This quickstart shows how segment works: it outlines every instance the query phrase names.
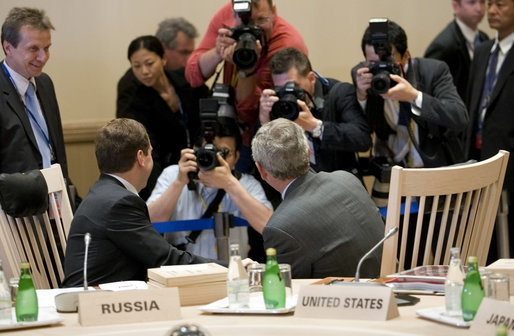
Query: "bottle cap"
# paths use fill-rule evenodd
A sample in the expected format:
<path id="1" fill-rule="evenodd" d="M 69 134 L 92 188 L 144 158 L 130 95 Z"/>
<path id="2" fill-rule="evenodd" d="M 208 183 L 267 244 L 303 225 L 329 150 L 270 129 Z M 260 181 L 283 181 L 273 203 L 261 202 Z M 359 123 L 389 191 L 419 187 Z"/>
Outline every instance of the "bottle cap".
<path id="1" fill-rule="evenodd" d="M 460 253 L 460 248 L 458 247 L 453 247 L 450 249 L 450 253 L 452 254 L 456 253 Z"/>
<path id="2" fill-rule="evenodd" d="M 23 269 L 29 269 L 30 267 L 30 266 L 29 262 L 23 262 L 20 264 L 20 268 Z"/>
<path id="3" fill-rule="evenodd" d="M 275 256 L 276 254 L 276 249 L 274 248 L 270 248 L 266 249 L 266 255 L 268 255 Z"/>
<path id="4" fill-rule="evenodd" d="M 468 263 L 477 263 L 478 261 L 478 260 L 477 256 L 469 256 L 468 259 Z"/>

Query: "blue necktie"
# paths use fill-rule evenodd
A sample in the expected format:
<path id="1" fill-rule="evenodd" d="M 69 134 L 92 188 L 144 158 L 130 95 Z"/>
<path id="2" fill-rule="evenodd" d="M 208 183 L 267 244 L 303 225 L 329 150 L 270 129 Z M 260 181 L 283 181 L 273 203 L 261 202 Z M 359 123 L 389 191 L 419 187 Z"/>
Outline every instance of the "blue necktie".
<path id="1" fill-rule="evenodd" d="M 485 116 L 485 112 L 490 102 L 490 97 L 496 80 L 497 74 L 497 68 L 499 52 L 500 49 L 498 44 L 489 59 L 486 78 L 484 85 L 483 92 L 481 97 L 479 113 L 477 120 L 477 129 L 475 143 L 475 147 L 480 150 L 482 146 L 482 137 L 483 123 Z"/>
<path id="2" fill-rule="evenodd" d="M 26 92 L 26 107 L 29 118 L 38 146 L 40 152 L 42 157 L 43 164 L 43 168 L 47 168 L 51 166 L 52 158 L 48 129 L 44 118 L 38 104 L 34 89 L 34 85 L 30 82 Z"/>

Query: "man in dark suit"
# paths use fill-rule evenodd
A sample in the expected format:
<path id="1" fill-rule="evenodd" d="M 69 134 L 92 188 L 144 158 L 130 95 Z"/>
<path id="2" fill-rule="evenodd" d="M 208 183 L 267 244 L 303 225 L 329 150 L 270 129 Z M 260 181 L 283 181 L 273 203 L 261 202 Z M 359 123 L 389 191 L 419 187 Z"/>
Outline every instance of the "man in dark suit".
<path id="1" fill-rule="evenodd" d="M 51 37 L 50 30 L 54 28 L 43 10 L 29 8 L 13 8 L 8 14 L 2 27 L 1 39 L 6 58 L 1 64 L 0 79 L 0 173 L 24 172 L 33 169 L 47 168 L 54 162 L 60 163 L 64 176 L 68 177 L 66 157 L 63 136 L 60 113 L 52 81 L 48 75 L 42 72 L 49 57 L 49 50 L 51 43 Z"/>
<path id="2" fill-rule="evenodd" d="M 285 117 L 295 122 L 303 128 L 310 140 L 311 152 L 311 167 L 316 171 L 325 171 L 346 170 L 358 176 L 356 153 L 366 151 L 371 145 L 370 130 L 355 98 L 355 87 L 348 83 L 343 83 L 331 78 L 325 78 L 312 70 L 311 64 L 307 56 L 297 48 L 284 48 L 271 57 L 270 66 L 271 75 L 275 89 L 265 89 L 260 99 L 259 116 L 261 124 L 268 122 L 270 118 Z M 298 105 L 279 101 L 279 96 L 290 92 L 291 87 L 296 87 L 296 92 L 293 96 L 298 99 Z M 299 113 L 290 113 L 295 110 Z"/>
<path id="3" fill-rule="evenodd" d="M 370 26 L 366 29 L 361 46 L 366 62 L 360 64 L 351 71 L 357 88 L 356 92 L 359 103 L 376 135 L 373 150 L 373 156 L 385 158 L 391 163 L 398 164 L 408 167 L 435 167 L 452 164 L 464 161 L 465 157 L 461 138 L 468 124 L 468 116 L 466 108 L 455 87 L 447 65 L 442 61 L 420 58 L 412 59 L 407 46 L 407 37 L 404 30 L 394 22 L 388 21 L 388 40 L 381 43 L 379 34 L 373 34 Z M 374 71 L 384 64 L 388 67 L 387 71 Z"/>
<path id="4" fill-rule="evenodd" d="M 463 101 L 466 101 L 466 93 L 469 75 L 469 70 L 475 46 L 488 39 L 487 35 L 478 29 L 478 25 L 482 19 L 485 13 L 485 0 L 451 0 L 455 15 L 455 19 L 447 25 L 445 29 L 431 42 L 426 51 L 424 57 L 437 59 L 446 62 L 450 69 L 457 90 Z"/>
<path id="5" fill-rule="evenodd" d="M 252 142 L 252 154 L 261 177 L 282 195 L 283 200 L 268 222 L 262 233 L 265 248 L 272 247 L 276 249 L 278 262 L 291 264 L 293 278 L 321 278 L 331 276 L 353 276 L 360 258 L 380 240 L 384 233 L 384 224 L 375 205 L 359 180 L 353 174 L 343 171 L 314 173 L 309 171 L 309 160 L 310 152 L 304 130 L 294 122 L 280 117 L 265 124 L 259 129 Z M 380 253 L 376 252 L 362 264 L 361 274 L 366 277 L 375 277 L 380 273 Z"/>
<path id="6" fill-rule="evenodd" d="M 504 182 L 504 189 L 507 195 L 509 207 L 509 231 L 511 256 L 514 251 L 514 157 L 514 92 L 514 48 L 512 48 L 514 41 L 514 0 L 506 0 L 504 1 L 489 1 L 487 15 L 490 27 L 497 31 L 496 38 L 483 43 L 476 49 L 471 67 L 467 106 L 470 114 L 470 121 L 466 145 L 470 158 L 481 160 L 488 158 L 496 154 L 500 148 L 511 152 Z"/>
<path id="7" fill-rule="evenodd" d="M 166 241 L 155 229 L 150 221 L 147 206 L 138 193 L 146 184 L 153 166 L 150 141 L 144 126 L 135 120 L 120 118 L 111 121 L 98 132 L 95 141 L 95 150 L 98 166 L 101 173 L 100 179 L 92 186 L 88 194 L 81 203 L 76 212 L 70 228 L 65 256 L 65 278 L 63 282 L 64 287 L 80 286 L 83 281 L 83 268 L 85 244 L 84 237 L 87 232 L 91 234 L 91 241 L 88 258 L 88 280 L 90 285 L 125 280 L 146 280 L 147 269 L 164 265 L 203 263 L 212 261 L 177 249 Z"/>

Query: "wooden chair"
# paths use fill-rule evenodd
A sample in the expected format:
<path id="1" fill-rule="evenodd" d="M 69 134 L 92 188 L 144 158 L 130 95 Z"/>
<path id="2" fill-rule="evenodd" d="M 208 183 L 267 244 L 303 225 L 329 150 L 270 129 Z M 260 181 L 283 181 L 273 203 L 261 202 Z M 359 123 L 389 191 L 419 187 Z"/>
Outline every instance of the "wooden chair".
<path id="1" fill-rule="evenodd" d="M 388 232 L 394 225 L 399 227 L 399 234 L 384 242 L 381 267 L 381 277 L 421 265 L 437 265 L 449 263 L 450 247 L 460 247 L 462 261 L 466 261 L 468 256 L 474 255 L 478 257 L 479 265 L 485 266 L 508 161 L 509 152 L 500 150 L 498 154 L 486 160 L 476 163 L 437 168 L 408 169 L 397 166 L 392 167 L 385 232 Z M 419 213 L 411 213 L 411 203 L 417 200 L 419 204 Z M 401 217 L 402 201 L 405 205 L 403 219 Z M 405 263 L 410 258 L 410 265 Z"/>
<path id="2" fill-rule="evenodd" d="M 17 278 L 20 274 L 20 261 L 28 261 L 31 266 L 31 272 L 35 286 L 39 289 L 57 288 L 64 278 L 62 262 L 66 246 L 66 241 L 73 215 L 63 175 L 59 164 L 54 164 L 49 168 L 40 170 L 48 186 L 49 205 L 48 210 L 39 215 L 18 218 L 12 217 L 0 208 L 0 243 L 3 254 L 3 266 L 7 274 L 11 274 Z"/>

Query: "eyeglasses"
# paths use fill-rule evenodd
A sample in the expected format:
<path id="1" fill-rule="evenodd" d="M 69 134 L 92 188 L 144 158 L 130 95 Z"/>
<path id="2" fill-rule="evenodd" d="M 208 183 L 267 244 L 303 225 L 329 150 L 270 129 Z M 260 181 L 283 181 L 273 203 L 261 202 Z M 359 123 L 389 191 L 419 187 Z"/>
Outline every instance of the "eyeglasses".
<path id="1" fill-rule="evenodd" d="M 219 151 L 222 156 L 223 157 L 225 158 L 231 156 L 235 154 L 235 151 L 233 150 L 231 150 L 227 148 L 219 148 Z"/>
<path id="2" fill-rule="evenodd" d="M 272 16 L 269 16 L 265 17 L 260 17 L 255 20 L 255 22 L 258 26 L 260 24 L 265 24 L 271 21 L 272 20 Z"/>

